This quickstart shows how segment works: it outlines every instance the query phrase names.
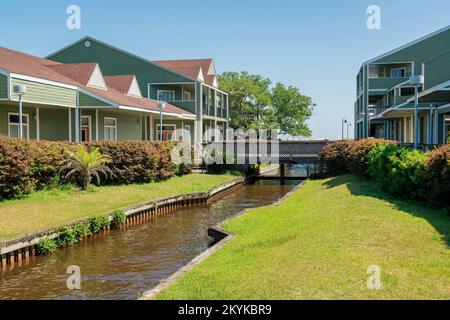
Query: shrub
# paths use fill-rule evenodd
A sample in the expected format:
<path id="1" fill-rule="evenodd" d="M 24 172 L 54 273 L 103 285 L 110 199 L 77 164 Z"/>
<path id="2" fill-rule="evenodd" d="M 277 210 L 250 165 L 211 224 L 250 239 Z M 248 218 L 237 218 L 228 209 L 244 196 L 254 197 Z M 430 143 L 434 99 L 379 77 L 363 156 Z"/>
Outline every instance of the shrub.
<path id="1" fill-rule="evenodd" d="M 125 223 L 126 219 L 126 213 L 122 210 L 117 210 L 113 212 L 112 216 L 112 220 L 110 224 L 113 229 L 117 228 L 121 225 Z"/>
<path id="2" fill-rule="evenodd" d="M 319 155 L 323 171 L 328 175 L 333 176 L 348 173 L 348 153 L 349 141 L 340 141 L 328 144 L 321 150 Z"/>
<path id="3" fill-rule="evenodd" d="M 53 253 L 57 248 L 58 247 L 56 241 L 53 239 L 48 238 L 50 237 L 46 237 L 42 239 L 37 246 L 37 253 L 40 255 L 47 255 Z"/>
<path id="4" fill-rule="evenodd" d="M 450 145 L 447 145 L 433 151 L 428 154 L 425 163 L 425 185 L 428 205 L 435 207 L 450 207 Z"/>
<path id="5" fill-rule="evenodd" d="M 63 142 L 35 141 L 23 141 L 22 143 L 27 145 L 28 149 L 28 156 L 32 159 L 31 168 L 35 182 L 36 189 L 42 189 L 54 183 L 55 179 L 58 179 L 61 167 L 67 159 L 68 155 L 72 150 L 74 146 L 68 143 Z"/>
<path id="6" fill-rule="evenodd" d="M 399 147 L 392 145 L 380 144 L 373 149 L 369 154 L 368 171 L 376 183 L 385 191 L 393 195 L 404 198 L 418 200 L 423 199 L 423 187 L 425 172 L 424 162 L 425 158 L 425 154 L 421 151 Z"/>
<path id="7" fill-rule="evenodd" d="M 107 216 L 92 216 L 94 217 L 90 217 L 88 221 L 89 225 L 89 228 L 92 234 L 95 234 L 108 227 L 109 225 L 109 220 Z"/>
<path id="8" fill-rule="evenodd" d="M 80 223 L 73 227 L 73 230 L 77 239 L 80 240 L 89 236 L 92 234 L 89 223 Z"/>
<path id="9" fill-rule="evenodd" d="M 340 141 L 328 144 L 321 151 L 319 157 L 320 157 L 322 169 L 327 175 L 332 176 L 343 174 L 351 172 L 365 177 L 369 177 L 368 168 L 368 156 L 371 151 L 378 146 L 381 145 L 395 144 L 395 142 L 379 139 L 364 139 L 366 140 L 352 141 Z"/>
<path id="10" fill-rule="evenodd" d="M 59 235 L 56 239 L 56 243 L 58 247 L 70 246 L 77 242 L 78 240 L 77 235 L 73 228 L 66 226 L 64 226 L 58 230 L 59 234 Z"/>
<path id="11" fill-rule="evenodd" d="M 76 174 L 70 179 L 59 179 L 62 165 L 69 159 L 69 155 L 75 151 L 77 144 L 65 142 L 29 141 L 0 136 L 0 200 L 22 196 L 32 191 L 51 187 L 61 183 L 80 183 L 80 175 Z M 178 166 L 171 162 L 171 151 L 174 145 L 170 142 L 153 142 L 137 141 L 133 142 L 121 141 L 90 142 L 85 144 L 89 151 L 98 148 L 101 153 L 110 157 L 113 161 L 107 164 L 114 174 L 114 178 L 107 181 L 111 184 L 120 184 L 144 183 L 168 179 L 177 173 L 181 175 L 190 172 L 190 166 Z"/>
<path id="12" fill-rule="evenodd" d="M 71 153 L 66 165 L 62 169 L 62 171 L 69 170 L 65 178 L 78 174 L 82 177 L 82 190 L 87 190 L 92 179 L 94 177 L 98 185 L 100 185 L 101 181 L 99 173 L 101 173 L 107 178 L 114 175 L 113 174 L 110 168 L 105 165 L 111 162 L 111 157 L 107 155 L 102 154 L 97 147 L 88 152 L 83 145 L 77 145 L 77 149 L 75 153 Z"/>
<path id="13" fill-rule="evenodd" d="M 22 144 L 20 140 L 0 137 L 0 199 L 22 196 L 32 191 L 35 186 L 35 182 L 31 168 L 32 159 L 28 155 L 27 149 L 26 145 Z"/>
<path id="14" fill-rule="evenodd" d="M 354 141 L 350 142 L 347 147 L 346 153 L 347 157 L 347 168 L 349 172 L 357 174 L 364 177 L 369 177 L 368 166 L 368 160 L 370 152 L 379 146 L 390 145 L 396 145 L 396 142 L 379 139 L 364 139 L 366 140 Z"/>

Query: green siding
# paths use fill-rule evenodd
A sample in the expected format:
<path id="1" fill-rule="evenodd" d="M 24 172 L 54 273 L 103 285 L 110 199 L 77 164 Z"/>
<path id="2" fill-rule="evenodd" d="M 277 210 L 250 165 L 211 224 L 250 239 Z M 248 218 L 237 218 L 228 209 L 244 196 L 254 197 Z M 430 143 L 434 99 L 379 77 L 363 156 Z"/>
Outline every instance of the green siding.
<path id="1" fill-rule="evenodd" d="M 104 118 L 106 117 L 117 118 L 117 140 L 142 140 L 142 134 L 141 113 L 129 113 L 109 111 L 98 111 L 99 117 L 98 121 L 99 125 L 99 140 L 104 140 Z M 95 120 L 92 125 L 95 126 Z"/>
<path id="2" fill-rule="evenodd" d="M 69 120 L 68 109 L 64 108 L 52 109 L 46 109 L 40 108 L 40 136 L 41 140 L 62 141 L 69 141 Z M 71 127 L 74 128 L 74 125 Z M 71 136 L 74 137 L 74 135 Z"/>
<path id="3" fill-rule="evenodd" d="M 425 87 L 427 89 L 431 88 L 437 85 L 450 80 L 450 52 L 448 52 L 425 63 L 425 74 L 426 78 Z"/>
<path id="4" fill-rule="evenodd" d="M 415 61 L 415 74 L 420 74 L 421 72 L 422 63 L 428 60 L 433 57 L 435 57 L 449 51 L 450 35 L 450 30 L 448 30 L 429 38 L 391 54 L 390 55 L 375 61 L 375 62 L 380 63 L 393 63 Z"/>
<path id="5" fill-rule="evenodd" d="M 48 58 L 52 60 L 64 63 L 72 63 L 95 62 L 99 64 L 103 74 L 106 76 L 111 75 L 132 74 L 136 75 L 137 80 L 140 86 L 141 91 L 145 97 L 148 91 L 147 84 L 152 83 L 192 82 L 192 80 L 183 76 L 160 67 L 143 59 L 125 53 L 102 44 L 90 38 L 91 46 L 86 49 L 84 40 Z"/>
<path id="6" fill-rule="evenodd" d="M 12 86 L 17 85 L 25 85 L 27 88 L 27 92 L 24 97 L 24 101 L 35 103 L 51 105 L 72 106 L 76 106 L 76 90 L 64 88 L 28 81 L 16 79 L 12 78 Z M 17 100 L 18 96 L 13 93 L 12 95 L 12 99 Z"/>
<path id="7" fill-rule="evenodd" d="M 408 80 L 408 78 L 369 78 L 369 89 L 386 89 L 388 90 L 399 84 L 404 82 Z"/>
<path id="8" fill-rule="evenodd" d="M 79 95 L 79 105 L 82 106 L 99 106 L 97 107 L 106 106 L 111 106 L 111 104 L 109 104 L 103 101 L 97 99 L 93 97 L 80 92 Z"/>
<path id="9" fill-rule="evenodd" d="M 8 98 L 8 77 L 2 74 L 0 74 L 0 98 L 4 99 Z"/>

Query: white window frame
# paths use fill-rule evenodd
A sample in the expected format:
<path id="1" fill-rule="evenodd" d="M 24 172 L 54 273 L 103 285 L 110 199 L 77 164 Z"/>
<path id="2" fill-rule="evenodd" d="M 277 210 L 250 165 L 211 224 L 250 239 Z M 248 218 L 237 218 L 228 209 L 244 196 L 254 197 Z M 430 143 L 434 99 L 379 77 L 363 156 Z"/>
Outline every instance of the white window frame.
<path id="1" fill-rule="evenodd" d="M 90 115 L 82 115 L 80 121 L 80 127 L 81 131 L 85 125 L 82 124 L 82 120 L 83 118 L 87 118 L 88 119 L 89 135 L 89 141 L 92 141 L 92 116 Z M 81 132 L 80 134 L 80 141 L 81 139 Z"/>
<path id="2" fill-rule="evenodd" d="M 175 90 L 157 90 L 157 100 L 162 101 L 176 101 L 176 97 Z M 173 98 L 172 100 L 164 99 L 160 99 L 160 93 L 169 93 L 173 94 Z"/>
<path id="3" fill-rule="evenodd" d="M 9 112 L 8 115 L 8 136 L 11 137 L 11 125 L 19 127 L 19 123 L 11 123 L 10 120 L 10 116 L 19 116 L 19 113 L 15 113 Z M 23 126 L 26 126 L 26 140 L 29 140 L 29 129 L 30 131 L 29 124 L 29 114 L 25 113 L 22 113 L 22 117 L 26 118 L 27 119 L 27 123 L 26 124 L 22 123 Z"/>
<path id="4" fill-rule="evenodd" d="M 187 91 L 183 91 L 183 101 L 192 101 L 192 97 L 191 92 Z M 187 99 L 185 99 L 185 94 L 188 95 L 189 98 Z"/>
<path id="5" fill-rule="evenodd" d="M 156 140 L 159 141 L 160 137 L 160 124 L 157 124 L 156 129 Z M 163 127 L 165 127 L 169 126 L 173 127 L 173 133 L 175 134 L 177 128 L 176 124 L 164 124 L 163 122 Z"/>
<path id="6" fill-rule="evenodd" d="M 406 77 L 406 68 L 402 67 L 400 68 L 394 68 L 390 70 L 390 77 L 393 78 L 402 78 Z M 393 72 L 396 71 L 400 71 L 398 70 L 403 70 L 403 71 L 404 76 L 402 77 L 396 77 L 392 76 Z"/>
<path id="7" fill-rule="evenodd" d="M 104 140 L 106 141 L 117 141 L 117 122 L 118 124 L 117 118 L 111 117 L 104 117 Z M 109 139 L 109 140 L 106 139 L 106 129 L 111 129 L 109 128 L 114 128 L 115 130 L 115 135 L 114 140 Z M 106 124 L 106 120 L 112 120 L 116 123 L 115 124 L 114 126 L 108 125 Z"/>

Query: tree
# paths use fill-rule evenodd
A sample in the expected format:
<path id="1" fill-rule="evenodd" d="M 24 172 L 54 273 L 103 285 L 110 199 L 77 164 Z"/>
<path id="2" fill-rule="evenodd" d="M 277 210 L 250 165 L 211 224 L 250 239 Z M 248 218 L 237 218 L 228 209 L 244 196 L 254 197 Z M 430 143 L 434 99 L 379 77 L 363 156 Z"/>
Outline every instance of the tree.
<path id="1" fill-rule="evenodd" d="M 271 81 L 259 75 L 252 75 L 246 72 L 237 73 L 235 72 L 225 72 L 220 77 L 219 81 L 221 90 L 229 93 L 230 126 L 236 129 L 240 128 L 245 130 L 252 129 L 260 129 L 265 128 L 264 123 L 266 116 L 270 113 L 271 95 L 270 87 Z"/>
<path id="2" fill-rule="evenodd" d="M 312 133 L 306 122 L 312 115 L 313 109 L 315 105 L 310 97 L 301 94 L 298 88 L 291 86 L 287 87 L 281 83 L 277 83 L 272 91 L 272 106 L 274 114 L 274 120 L 283 134 L 289 134 L 295 136 L 304 136 L 309 137 Z"/>
<path id="3" fill-rule="evenodd" d="M 108 174 L 112 175 L 112 172 L 110 168 L 105 165 L 111 161 L 110 156 L 101 154 L 98 148 L 96 148 L 90 152 L 86 150 L 85 146 L 78 144 L 76 153 L 71 154 L 69 159 L 66 165 L 62 169 L 62 171 L 66 170 L 70 170 L 65 177 L 67 179 L 76 173 L 79 173 L 82 179 L 82 190 L 86 190 L 92 180 L 92 176 L 96 178 L 97 184 L 100 184 L 100 178 L 99 173 L 103 173 L 108 178 Z"/>
<path id="4" fill-rule="evenodd" d="M 272 88 L 272 82 L 268 79 L 260 75 L 252 75 L 247 72 L 225 72 L 220 77 L 219 81 L 221 90 L 229 93 L 230 126 L 235 129 L 242 129 L 246 130 L 251 129 L 279 129 L 281 134 L 287 134 L 303 136 L 311 136 L 311 131 L 307 125 L 307 120 L 311 117 L 314 106 L 315 106 L 310 97 L 302 95 L 298 88 L 291 86 L 287 87 L 279 82 Z"/>

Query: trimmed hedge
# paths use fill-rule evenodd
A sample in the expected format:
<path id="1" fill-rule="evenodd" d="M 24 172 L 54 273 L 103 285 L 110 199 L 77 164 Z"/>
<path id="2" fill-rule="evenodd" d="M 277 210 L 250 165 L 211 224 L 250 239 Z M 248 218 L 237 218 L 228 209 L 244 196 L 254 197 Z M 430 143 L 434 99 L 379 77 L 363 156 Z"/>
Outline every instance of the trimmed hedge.
<path id="1" fill-rule="evenodd" d="M 398 146 L 397 142 L 373 139 L 367 139 L 358 141 L 340 141 L 329 144 L 323 148 L 320 154 L 322 171 L 321 176 L 334 176 L 349 173 L 353 173 L 371 179 L 381 187 L 386 192 L 401 198 L 425 202 L 431 207 L 450 208 L 450 144 L 436 150 L 426 153 L 416 150 Z"/>
<path id="2" fill-rule="evenodd" d="M 385 145 L 389 144 L 396 145 L 396 142 L 377 139 L 364 139 L 366 140 L 352 141 L 339 141 L 326 145 L 321 151 L 320 158 L 323 170 L 329 175 L 333 176 L 351 172 L 359 175 L 369 177 L 368 168 L 368 158 L 369 154 L 372 150 L 380 145 Z"/>
<path id="3" fill-rule="evenodd" d="M 63 163 L 67 161 L 69 154 L 75 151 L 76 144 L 67 142 L 29 141 L 0 136 L 0 200 L 22 196 L 33 191 L 52 186 L 56 181 L 69 182 L 74 181 L 63 181 L 64 173 L 60 172 Z M 122 184 L 145 183 L 164 180 L 181 173 L 190 172 L 184 164 L 182 170 L 176 165 L 171 162 L 171 151 L 174 145 L 170 142 L 118 141 L 106 142 L 91 142 L 85 144 L 89 150 L 98 147 L 103 154 L 109 155 L 112 159 L 112 163 L 108 164 L 114 174 L 113 178 L 104 182 L 110 184 Z"/>

